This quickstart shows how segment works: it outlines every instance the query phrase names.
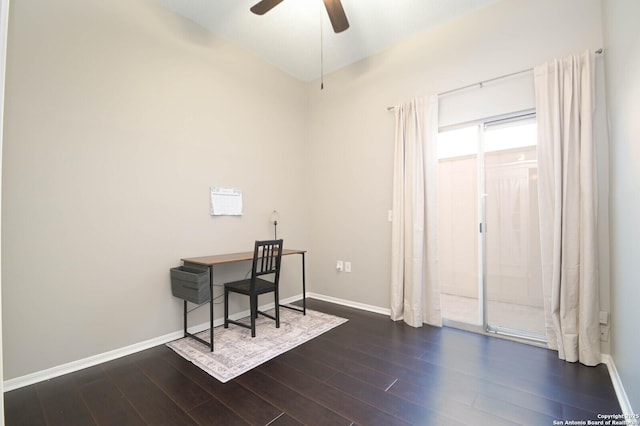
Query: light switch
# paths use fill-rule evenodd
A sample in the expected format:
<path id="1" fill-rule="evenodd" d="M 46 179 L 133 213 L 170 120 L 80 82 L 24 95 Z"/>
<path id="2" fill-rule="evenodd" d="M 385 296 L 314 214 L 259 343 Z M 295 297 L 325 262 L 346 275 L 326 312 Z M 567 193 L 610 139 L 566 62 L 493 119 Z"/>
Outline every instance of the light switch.
<path id="1" fill-rule="evenodd" d="M 349 261 L 345 261 L 344 266 L 344 268 L 345 272 L 350 273 L 351 271 L 351 262 Z"/>
<path id="2" fill-rule="evenodd" d="M 342 272 L 343 270 L 343 261 L 339 260 L 338 260 L 336 264 L 336 269 L 338 272 Z"/>

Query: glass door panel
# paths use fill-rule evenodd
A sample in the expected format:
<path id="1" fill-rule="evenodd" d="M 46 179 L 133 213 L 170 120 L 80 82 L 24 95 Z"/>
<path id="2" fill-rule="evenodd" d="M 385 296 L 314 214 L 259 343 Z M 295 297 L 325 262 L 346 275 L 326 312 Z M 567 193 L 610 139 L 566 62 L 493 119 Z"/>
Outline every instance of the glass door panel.
<path id="1" fill-rule="evenodd" d="M 439 133 L 438 141 L 438 155 L 439 159 L 438 170 L 438 229 L 439 271 L 441 291 L 441 304 L 442 316 L 446 320 L 475 325 L 482 325 L 481 301 L 479 297 L 478 248 L 478 159 L 478 139 L 479 125 Z"/>
<path id="2" fill-rule="evenodd" d="M 485 233 L 484 237 L 486 298 L 485 307 L 488 330 L 544 340 L 544 317 L 540 268 L 540 260 L 537 185 L 536 122 L 519 121 L 495 126 L 489 125 L 484 130 L 485 190 L 484 202 L 485 214 Z"/>

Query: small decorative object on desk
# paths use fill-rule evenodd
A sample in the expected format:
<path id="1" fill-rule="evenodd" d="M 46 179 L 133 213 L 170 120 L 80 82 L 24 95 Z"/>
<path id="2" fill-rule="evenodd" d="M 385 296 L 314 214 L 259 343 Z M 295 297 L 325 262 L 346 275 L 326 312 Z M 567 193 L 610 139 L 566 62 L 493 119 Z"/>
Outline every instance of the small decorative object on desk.
<path id="1" fill-rule="evenodd" d="M 271 215 L 270 222 L 273 224 L 274 228 L 274 240 L 277 240 L 277 227 L 279 218 L 279 214 L 277 210 L 273 210 L 272 214 Z"/>

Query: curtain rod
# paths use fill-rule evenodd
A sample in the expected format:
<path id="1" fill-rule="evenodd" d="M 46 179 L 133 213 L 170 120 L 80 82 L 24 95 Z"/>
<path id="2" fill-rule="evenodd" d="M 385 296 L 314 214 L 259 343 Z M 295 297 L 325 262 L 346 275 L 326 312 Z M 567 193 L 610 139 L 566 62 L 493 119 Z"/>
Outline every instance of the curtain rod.
<path id="1" fill-rule="evenodd" d="M 442 96 L 464 90 L 470 88 L 478 86 L 482 88 L 484 84 L 496 81 L 502 79 L 525 73 L 533 71 L 533 68 L 529 68 L 527 69 L 503 75 L 486 80 L 485 80 L 472 84 L 453 89 L 443 92 L 437 94 L 438 96 Z M 603 48 L 598 49 L 593 52 L 597 55 L 603 54 Z M 386 108 L 389 111 L 393 110 L 397 107 L 393 106 L 390 106 Z"/>

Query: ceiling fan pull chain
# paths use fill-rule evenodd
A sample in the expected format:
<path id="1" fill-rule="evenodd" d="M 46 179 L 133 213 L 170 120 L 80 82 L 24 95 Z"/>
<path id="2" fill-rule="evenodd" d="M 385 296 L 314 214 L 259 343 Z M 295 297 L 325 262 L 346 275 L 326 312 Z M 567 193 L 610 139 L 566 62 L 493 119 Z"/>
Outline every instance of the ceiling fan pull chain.
<path id="1" fill-rule="evenodd" d="M 320 8 L 320 14 L 319 12 L 320 20 L 320 57 L 321 79 L 321 90 L 323 90 L 324 86 L 324 79 L 323 62 L 324 58 L 323 51 L 323 24 L 322 15 L 322 11 Z"/>

